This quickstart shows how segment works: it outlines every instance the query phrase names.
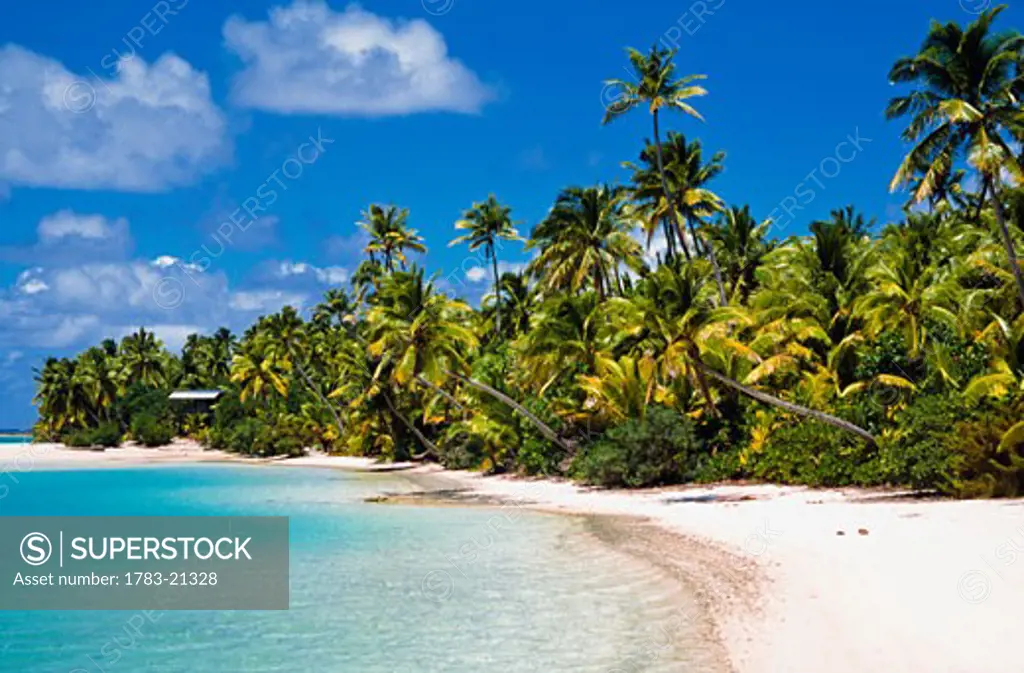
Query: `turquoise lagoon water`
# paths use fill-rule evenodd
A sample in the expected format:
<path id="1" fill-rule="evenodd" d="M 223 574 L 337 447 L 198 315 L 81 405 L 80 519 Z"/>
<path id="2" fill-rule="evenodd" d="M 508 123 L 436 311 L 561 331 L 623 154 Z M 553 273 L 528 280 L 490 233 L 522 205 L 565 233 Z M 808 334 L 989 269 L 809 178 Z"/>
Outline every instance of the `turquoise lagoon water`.
<path id="1" fill-rule="evenodd" d="M 0 612 L 0 671 L 85 673 L 150 672 L 156 673 L 291 672 L 412 673 L 674 671 L 709 671 L 699 640 L 680 620 L 680 605 L 689 600 L 676 584 L 654 568 L 596 541 L 586 520 L 515 511 L 500 527 L 489 525 L 498 511 L 484 508 L 394 506 L 364 503 L 366 495 L 412 487 L 402 479 L 381 475 L 357 475 L 327 470 L 233 466 L 195 466 L 21 473 L 0 504 L 0 515 L 289 515 L 291 524 L 291 609 L 286 612 L 167 612 L 155 614 L 133 638 L 125 628 L 131 612 Z"/>
<path id="2" fill-rule="evenodd" d="M 0 444 L 19 444 L 26 443 L 30 441 L 30 436 L 16 436 L 6 435 L 4 436 L 0 436 Z"/>

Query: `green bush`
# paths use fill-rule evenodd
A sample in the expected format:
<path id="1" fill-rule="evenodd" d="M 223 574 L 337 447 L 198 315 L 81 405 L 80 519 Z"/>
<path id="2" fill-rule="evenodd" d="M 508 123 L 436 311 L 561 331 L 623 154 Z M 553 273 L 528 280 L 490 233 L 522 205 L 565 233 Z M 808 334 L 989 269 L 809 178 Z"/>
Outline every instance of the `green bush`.
<path id="1" fill-rule="evenodd" d="M 758 452 L 751 454 L 749 469 L 751 476 L 761 480 L 790 484 L 801 484 L 818 487 L 827 487 L 856 485 L 869 486 L 884 483 L 880 470 L 877 447 L 870 446 L 862 440 L 827 424 L 805 419 L 787 419 L 781 426 L 773 429 Z"/>
<path id="2" fill-rule="evenodd" d="M 110 421 L 102 423 L 97 427 L 74 430 L 67 433 L 63 436 L 63 443 L 70 447 L 81 448 L 97 447 L 114 448 L 121 445 L 123 437 L 119 423 Z"/>
<path id="3" fill-rule="evenodd" d="M 956 424 L 947 437 L 952 453 L 956 456 L 957 469 L 952 491 L 954 495 L 965 498 L 1018 497 L 1024 494 L 1024 431 L 1011 431 L 1024 417 L 1024 398 L 984 404 L 974 418 Z"/>
<path id="4" fill-rule="evenodd" d="M 173 440 L 175 433 L 173 425 L 148 414 L 135 415 L 132 421 L 131 430 L 133 439 L 143 445 L 149 447 L 165 446 Z"/>
<path id="5" fill-rule="evenodd" d="M 225 449 L 229 451 L 244 455 L 264 457 L 279 456 L 297 457 L 304 454 L 306 445 L 303 438 L 288 428 L 286 424 L 279 423 L 273 426 L 258 418 L 247 418 L 238 422 L 227 437 Z"/>
<path id="6" fill-rule="evenodd" d="M 126 426 L 130 428 L 134 417 L 138 415 L 147 415 L 157 419 L 174 422 L 174 412 L 169 400 L 167 391 L 142 384 L 137 382 L 129 388 L 123 397 L 119 399 L 116 408 L 119 417 Z"/>
<path id="7" fill-rule="evenodd" d="M 937 489 L 945 493 L 951 493 L 954 489 L 954 480 L 960 461 L 951 449 L 950 430 L 958 423 L 971 417 L 972 412 L 959 395 L 938 395 L 921 396 L 895 416 L 896 431 L 880 439 L 880 468 L 885 481 L 891 484 L 923 489 Z"/>
<path id="8" fill-rule="evenodd" d="M 578 455 L 572 467 L 576 477 L 588 483 L 611 487 L 645 487 L 686 481 L 691 478 L 700 444 L 691 421 L 674 410 L 651 406 L 643 419 L 630 419 L 612 428 L 600 439 Z"/>

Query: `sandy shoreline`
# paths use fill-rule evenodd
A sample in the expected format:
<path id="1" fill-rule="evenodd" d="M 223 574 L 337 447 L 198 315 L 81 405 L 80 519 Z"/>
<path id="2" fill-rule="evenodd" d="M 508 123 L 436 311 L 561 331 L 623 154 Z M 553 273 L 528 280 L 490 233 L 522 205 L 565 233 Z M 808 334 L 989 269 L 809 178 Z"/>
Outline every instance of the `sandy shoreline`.
<path id="1" fill-rule="evenodd" d="M 1015 618 L 1024 598 L 1024 501 L 921 501 L 879 493 L 758 486 L 687 487 L 636 492 L 596 491 L 547 480 L 528 481 L 417 467 L 402 473 L 430 488 L 459 488 L 481 497 L 549 511 L 635 518 L 648 522 L 652 530 L 626 543 L 649 560 L 677 573 L 697 592 L 737 673 L 858 673 L 875 670 L 944 673 L 1001 673 L 1013 669 L 1019 620 Z M 70 450 L 54 445 L 0 445 L 0 498 L 15 484 L 18 473 L 32 470 L 239 461 L 236 456 L 206 450 L 185 441 L 163 449 L 124 448 L 103 452 Z M 313 456 L 280 463 L 289 466 L 368 470 L 383 469 L 367 459 Z"/>

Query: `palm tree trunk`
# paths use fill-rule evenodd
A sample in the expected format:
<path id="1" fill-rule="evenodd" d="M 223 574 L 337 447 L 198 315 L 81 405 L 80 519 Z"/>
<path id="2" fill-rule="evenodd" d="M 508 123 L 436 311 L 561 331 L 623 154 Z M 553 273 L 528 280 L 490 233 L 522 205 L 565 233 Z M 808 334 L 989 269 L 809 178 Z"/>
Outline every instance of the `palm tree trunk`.
<path id="1" fill-rule="evenodd" d="M 399 419 L 416 437 L 426 449 L 426 451 L 413 457 L 414 459 L 421 460 L 428 455 L 440 456 L 439 448 L 417 429 L 413 423 L 397 410 L 391 400 L 389 395 L 385 393 L 383 397 L 393 416 Z"/>
<path id="2" fill-rule="evenodd" d="M 724 375 L 699 361 L 695 361 L 693 365 L 715 380 L 756 400 L 785 410 L 798 415 L 811 418 L 843 430 L 857 435 L 873 446 L 877 444 L 875 438 L 866 430 L 854 424 L 829 414 L 785 401 L 751 387 L 747 386 Z"/>
<path id="3" fill-rule="evenodd" d="M 535 426 L 542 435 L 565 450 L 571 452 L 571 447 L 558 436 L 556 432 L 523 406 L 511 398 L 490 386 L 454 372 L 445 370 L 448 375 L 502 402 L 518 412 Z"/>
<path id="4" fill-rule="evenodd" d="M 499 284 L 498 267 L 498 263 L 493 244 L 488 244 L 488 251 L 492 261 L 492 266 L 494 279 L 494 283 L 496 315 L 496 335 L 499 339 L 502 332 L 501 327 L 501 296 Z"/>
<path id="5" fill-rule="evenodd" d="M 1000 177 L 997 172 L 991 179 L 991 187 L 992 197 L 996 218 L 1008 256 L 1011 269 L 1014 275 L 1022 308 L 1024 308 L 1024 274 L 1017 256 L 1011 233 L 1007 224 L 1000 193 Z"/>
<path id="6" fill-rule="evenodd" d="M 719 291 L 722 307 L 729 305 L 722 274 L 721 269 L 718 263 L 716 254 L 714 250 L 713 243 L 707 241 L 703 246 L 707 253 L 712 265 L 715 278 Z M 696 232 L 693 234 L 696 236 Z"/>
<path id="7" fill-rule="evenodd" d="M 703 241 L 699 237 L 695 229 L 691 218 L 687 218 L 687 226 L 694 243 L 697 255 L 703 255 L 706 245 L 703 245 Z"/>
<path id="8" fill-rule="evenodd" d="M 292 353 L 292 358 L 298 371 L 309 389 L 317 397 L 321 404 L 325 405 L 330 411 L 339 430 L 339 439 L 344 432 L 344 426 L 336 410 L 329 400 L 324 397 L 319 389 L 314 384 L 312 380 L 296 357 Z"/>
<path id="9" fill-rule="evenodd" d="M 449 392 L 429 381 L 421 375 L 416 375 L 415 380 L 422 385 L 438 393 L 459 410 L 465 412 L 466 408 Z"/>
<path id="10" fill-rule="evenodd" d="M 686 247 L 685 242 L 679 227 L 675 206 L 670 194 L 663 163 L 662 145 L 660 140 L 659 119 L 659 114 L 658 110 L 654 110 L 652 114 L 657 163 L 659 171 L 663 193 L 668 210 L 668 216 L 670 221 L 674 227 L 684 251 L 689 259 L 689 253 Z"/>

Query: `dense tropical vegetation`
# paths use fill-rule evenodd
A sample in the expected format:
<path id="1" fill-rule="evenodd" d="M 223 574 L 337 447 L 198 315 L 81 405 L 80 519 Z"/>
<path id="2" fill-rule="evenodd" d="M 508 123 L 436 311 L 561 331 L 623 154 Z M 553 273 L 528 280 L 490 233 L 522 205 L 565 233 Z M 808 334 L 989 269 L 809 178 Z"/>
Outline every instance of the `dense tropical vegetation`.
<path id="1" fill-rule="evenodd" d="M 227 331 L 190 338 L 180 356 L 169 354 L 146 330 L 87 350 L 74 359 L 50 359 L 38 373 L 39 437 L 81 444 L 117 444 L 124 436 L 155 444 L 174 434 L 194 436 L 210 446 L 256 455 L 300 454 L 305 447 L 398 460 L 436 460 L 453 467 L 575 477 L 599 484 L 637 486 L 686 481 L 746 478 L 817 485 L 908 485 L 967 497 L 1024 494 L 1024 275 L 1016 252 L 1024 239 L 1021 143 L 1024 139 L 1024 36 L 993 28 L 1002 8 L 993 8 L 967 26 L 933 23 L 918 55 L 896 61 L 889 79 L 911 87 L 887 106 L 890 119 L 906 119 L 907 159 L 896 169 L 891 188 L 911 187 L 903 220 L 879 227 L 848 205 L 807 226 L 810 234 L 777 241 L 747 206 L 727 204 L 712 188 L 727 158 L 674 130 L 662 137 L 663 111 L 700 119 L 692 100 L 708 94 L 695 76 L 677 77 L 673 51 L 629 52 L 636 79 L 611 82 L 623 94 L 607 111 L 605 123 L 644 105 L 652 115 L 653 139 L 640 146 L 628 185 L 567 186 L 525 241 L 534 258 L 522 273 L 498 273 L 503 247 L 520 239 L 509 206 L 492 196 L 466 209 L 453 244 L 484 252 L 493 285 L 478 310 L 443 293 L 409 257 L 427 248 L 400 207 L 371 204 L 360 223 L 370 238 L 350 292 L 334 289 L 306 317 L 290 307 L 260 320 L 238 339 Z M 177 388 L 218 388 L 228 391 L 211 416 L 189 415 L 167 404 L 165 392 Z"/>

